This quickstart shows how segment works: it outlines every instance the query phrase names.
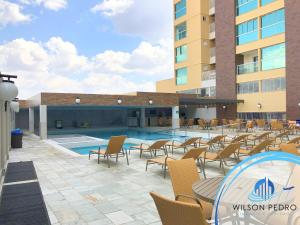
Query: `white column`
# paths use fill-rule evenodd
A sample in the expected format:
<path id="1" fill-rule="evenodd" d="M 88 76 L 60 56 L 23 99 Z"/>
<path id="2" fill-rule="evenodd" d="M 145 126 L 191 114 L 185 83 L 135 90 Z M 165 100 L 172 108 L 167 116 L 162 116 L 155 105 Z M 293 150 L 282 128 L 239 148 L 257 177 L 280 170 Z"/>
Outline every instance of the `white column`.
<path id="1" fill-rule="evenodd" d="M 29 132 L 34 133 L 34 108 L 29 108 Z"/>
<path id="2" fill-rule="evenodd" d="M 144 128 L 146 123 L 145 112 L 145 108 L 141 108 L 140 123 L 140 127 Z"/>
<path id="3" fill-rule="evenodd" d="M 47 105 L 40 105 L 40 138 L 43 139 L 47 139 Z"/>
<path id="4" fill-rule="evenodd" d="M 12 126 L 11 111 L 9 102 L 7 106 L 6 116 L 6 120 L 7 122 L 6 121 L 7 136 L 8 134 L 7 139 L 7 141 L 6 156 L 7 161 L 9 158 L 9 152 L 11 149 L 11 136 Z"/>
<path id="5" fill-rule="evenodd" d="M 179 106 L 176 106 L 172 107 L 172 128 L 175 129 L 180 128 L 180 123 L 179 110 Z"/>
<path id="6" fill-rule="evenodd" d="M 5 142 L 4 144 L 5 137 L 5 133 L 6 133 L 4 124 L 5 126 L 4 113 L 5 115 L 4 108 L 4 102 L 2 101 L 0 101 L 0 134 L 0 179 L 5 165 L 4 161 L 5 161 L 4 157 L 5 147 Z"/>

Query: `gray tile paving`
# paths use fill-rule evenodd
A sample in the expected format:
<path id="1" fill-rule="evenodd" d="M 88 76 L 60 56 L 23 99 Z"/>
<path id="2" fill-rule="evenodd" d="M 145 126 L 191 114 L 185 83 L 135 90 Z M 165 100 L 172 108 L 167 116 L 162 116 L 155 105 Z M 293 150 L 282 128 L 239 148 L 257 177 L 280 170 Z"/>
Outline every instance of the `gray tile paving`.
<path id="1" fill-rule="evenodd" d="M 118 165 L 115 162 L 111 163 L 111 168 L 107 168 L 106 162 L 102 161 L 98 165 L 96 158 L 89 160 L 87 156 L 79 157 L 72 155 L 60 150 L 33 136 L 24 136 L 24 145 L 22 149 L 13 149 L 10 153 L 10 162 L 32 160 L 35 166 L 52 224 L 59 225 L 70 225 L 74 224 L 87 225 L 108 225 L 112 224 L 139 225 L 149 224 L 158 225 L 161 223 L 154 204 L 149 194 L 150 190 L 170 198 L 174 198 L 170 180 L 169 177 L 163 179 L 163 173 L 160 166 L 154 165 L 150 166 L 148 171 L 145 173 L 145 157 L 140 159 L 137 152 L 132 152 L 129 157 L 131 166 L 127 166 L 125 158 L 120 158 Z M 208 177 L 223 175 L 217 164 L 210 163 L 207 172 Z"/>

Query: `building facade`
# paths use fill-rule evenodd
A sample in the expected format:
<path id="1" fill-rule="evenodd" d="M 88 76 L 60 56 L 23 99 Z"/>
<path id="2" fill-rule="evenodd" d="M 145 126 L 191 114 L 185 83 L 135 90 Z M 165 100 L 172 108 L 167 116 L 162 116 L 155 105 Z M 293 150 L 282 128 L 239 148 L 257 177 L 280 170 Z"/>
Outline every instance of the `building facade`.
<path id="1" fill-rule="evenodd" d="M 289 119 L 294 120 L 300 118 L 300 91 L 296 90 L 300 88 L 300 64 L 296 62 L 300 57 L 300 43 L 299 39 L 300 33 L 300 16 L 297 11 L 300 7 L 300 2 L 296 0 L 205 0 L 201 1 L 195 0 L 174 0 L 174 19 L 175 59 L 174 78 L 157 82 L 157 92 L 176 92 L 195 93 L 203 96 L 214 96 L 225 99 L 244 99 L 244 104 L 232 105 L 225 110 L 217 107 L 216 111 L 217 117 L 252 119 L 262 118 L 267 119 Z"/>

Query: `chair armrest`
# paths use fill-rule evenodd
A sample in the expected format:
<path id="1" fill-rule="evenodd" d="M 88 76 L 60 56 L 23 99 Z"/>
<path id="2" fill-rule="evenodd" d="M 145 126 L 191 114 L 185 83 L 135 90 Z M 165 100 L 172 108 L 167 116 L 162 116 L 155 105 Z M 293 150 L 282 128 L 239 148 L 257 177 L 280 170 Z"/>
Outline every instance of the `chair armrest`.
<path id="1" fill-rule="evenodd" d="M 195 201 L 195 203 L 201 206 L 202 209 L 201 201 L 200 203 L 199 199 L 196 198 L 192 196 L 180 194 L 176 196 L 175 199 L 177 201 L 181 201 L 178 199 L 183 198 L 185 198 L 190 199 L 194 201 Z"/>

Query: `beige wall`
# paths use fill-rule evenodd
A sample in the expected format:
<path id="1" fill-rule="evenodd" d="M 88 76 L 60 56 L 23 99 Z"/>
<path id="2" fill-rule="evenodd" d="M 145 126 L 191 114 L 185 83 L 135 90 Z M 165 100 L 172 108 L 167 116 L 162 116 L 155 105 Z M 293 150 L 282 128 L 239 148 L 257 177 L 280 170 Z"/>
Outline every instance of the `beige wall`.
<path id="1" fill-rule="evenodd" d="M 187 25 L 187 37 L 179 41 L 174 41 L 174 51 L 175 48 L 183 45 L 187 45 L 187 60 L 183 62 L 179 63 L 175 63 L 173 79 L 164 80 L 156 82 L 156 90 L 162 92 L 173 92 L 186 90 L 200 88 L 201 86 L 201 80 L 203 68 L 203 64 L 209 64 L 210 45 L 209 36 L 209 30 L 210 18 L 208 14 L 209 6 L 209 0 L 203 1 L 187 1 L 187 14 L 184 16 L 174 21 L 174 32 L 176 26 L 186 21 Z M 175 69 L 187 67 L 188 73 L 188 78 L 187 84 L 183 85 L 176 85 Z M 180 0 L 174 0 L 175 5 Z M 206 17 L 206 21 L 202 20 L 204 15 Z"/>
<path id="2" fill-rule="evenodd" d="M 242 99 L 246 102 L 243 104 L 239 104 L 237 110 L 239 112 L 286 112 L 286 91 L 277 91 L 273 92 L 263 93 L 263 92 L 248 94 L 238 94 L 237 97 L 238 99 Z M 261 48 L 267 47 L 285 42 L 285 33 L 263 39 L 260 39 L 257 41 L 242 45 L 236 47 L 236 54 L 243 54 L 255 50 L 257 51 L 259 58 L 259 62 L 261 59 Z M 271 12 L 284 8 L 284 0 L 278 0 L 263 7 L 259 7 L 255 10 L 237 17 L 236 18 L 236 25 L 258 17 L 260 21 L 260 17 Z M 286 75 L 286 68 L 281 68 L 283 69 L 278 69 L 266 71 L 260 71 L 256 73 L 245 74 L 237 76 L 237 83 L 261 80 L 287 76 Z M 256 108 L 258 103 L 262 105 L 261 109 Z M 249 60 L 245 57 L 245 63 Z M 261 82 L 259 82 L 260 88 L 261 91 Z"/>

